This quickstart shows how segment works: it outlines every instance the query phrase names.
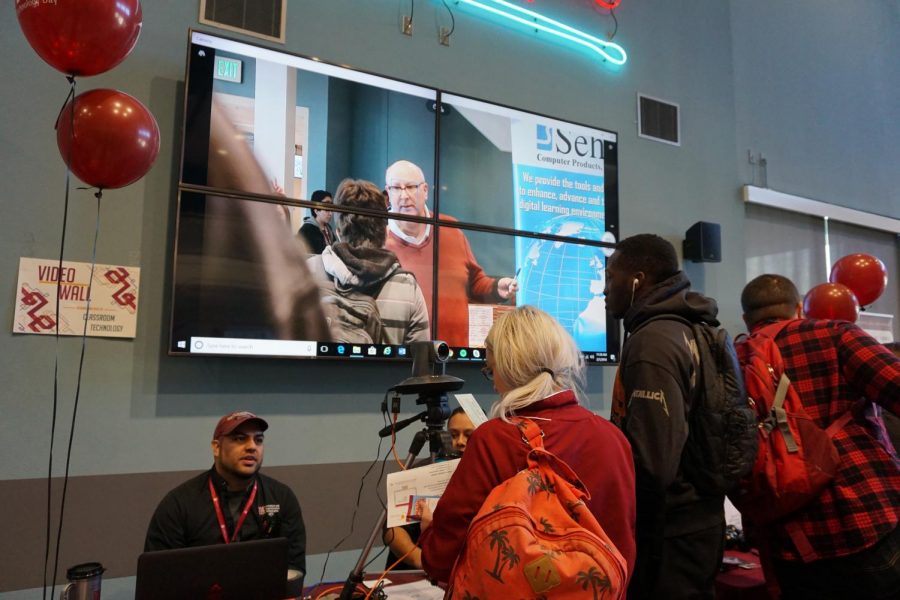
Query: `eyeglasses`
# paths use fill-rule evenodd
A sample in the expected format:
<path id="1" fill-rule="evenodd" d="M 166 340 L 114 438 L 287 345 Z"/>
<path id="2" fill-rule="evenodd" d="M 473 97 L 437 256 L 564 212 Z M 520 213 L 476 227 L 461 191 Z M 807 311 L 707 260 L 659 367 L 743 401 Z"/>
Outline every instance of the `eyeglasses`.
<path id="1" fill-rule="evenodd" d="M 425 182 L 421 182 L 416 184 L 396 185 L 391 185 L 387 186 L 388 192 L 394 194 L 400 194 L 401 192 L 405 192 L 408 194 L 412 194 Z"/>
<path id="2" fill-rule="evenodd" d="M 493 381 L 494 377 L 493 371 L 492 367 L 486 366 L 481 368 L 481 372 L 484 377 L 489 381 Z"/>

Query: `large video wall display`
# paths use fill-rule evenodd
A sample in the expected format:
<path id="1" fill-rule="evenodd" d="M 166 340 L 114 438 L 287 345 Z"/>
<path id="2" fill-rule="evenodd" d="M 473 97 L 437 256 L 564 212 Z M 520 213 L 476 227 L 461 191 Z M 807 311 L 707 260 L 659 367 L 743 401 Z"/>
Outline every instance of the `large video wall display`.
<path id="1" fill-rule="evenodd" d="M 605 263 L 618 234 L 617 135 L 612 132 L 203 33 L 191 32 L 188 52 L 182 163 L 178 200 L 170 353 L 373 360 L 408 360 L 412 341 L 446 340 L 456 361 L 484 361 L 484 338 L 496 318 L 519 305 L 535 305 L 555 316 L 575 339 L 590 364 L 618 361 L 618 324 L 606 315 L 603 293 Z M 326 248 L 320 251 L 301 230 L 323 236 Z"/>

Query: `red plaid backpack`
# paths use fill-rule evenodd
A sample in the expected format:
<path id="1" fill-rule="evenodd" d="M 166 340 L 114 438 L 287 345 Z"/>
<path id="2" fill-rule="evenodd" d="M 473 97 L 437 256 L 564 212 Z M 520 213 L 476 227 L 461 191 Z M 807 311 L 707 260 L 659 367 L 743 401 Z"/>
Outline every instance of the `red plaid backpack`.
<path id="1" fill-rule="evenodd" d="M 454 567 L 446 597 L 459 600 L 510 598 L 570 598 L 617 599 L 625 597 L 627 574 L 626 561 L 584 503 L 591 496 L 569 465 L 543 447 L 543 432 L 533 421 L 524 418 L 515 420 L 529 449 L 528 467 L 494 488 L 469 526 L 464 547 Z"/>
<path id="2" fill-rule="evenodd" d="M 798 394 L 785 373 L 783 359 L 774 339 L 791 321 L 779 321 L 748 336 L 739 337 L 735 345 L 742 368 L 750 404 L 756 410 L 758 422 L 759 448 L 752 471 L 729 496 L 735 507 L 755 524 L 767 524 L 793 512 L 816 498 L 835 476 L 841 459 L 831 439 L 853 418 L 850 410 L 826 429 L 818 426 L 807 413 Z"/>

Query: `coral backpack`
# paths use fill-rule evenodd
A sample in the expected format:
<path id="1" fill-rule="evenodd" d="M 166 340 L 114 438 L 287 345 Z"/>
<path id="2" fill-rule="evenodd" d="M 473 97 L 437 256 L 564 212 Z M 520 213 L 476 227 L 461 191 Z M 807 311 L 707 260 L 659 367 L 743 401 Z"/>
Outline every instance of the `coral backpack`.
<path id="1" fill-rule="evenodd" d="M 752 471 L 729 497 L 737 509 L 756 524 L 769 523 L 793 512 L 818 497 L 835 476 L 840 460 L 832 439 L 853 417 L 850 410 L 826 429 L 819 427 L 807 413 L 798 394 L 785 373 L 783 359 L 774 339 L 790 321 L 781 321 L 737 340 L 736 349 L 743 369 L 746 388 L 750 404 L 757 411 L 759 447 Z"/>
<path id="2" fill-rule="evenodd" d="M 516 424 L 520 429 L 523 441 L 530 447 L 528 467 L 494 488 L 469 526 L 464 547 L 454 567 L 446 597 L 457 600 L 492 599 L 570 598 L 617 599 L 625 597 L 627 577 L 626 561 L 584 503 L 590 496 L 570 466 L 542 446 L 543 431 L 529 419 L 517 419 Z"/>

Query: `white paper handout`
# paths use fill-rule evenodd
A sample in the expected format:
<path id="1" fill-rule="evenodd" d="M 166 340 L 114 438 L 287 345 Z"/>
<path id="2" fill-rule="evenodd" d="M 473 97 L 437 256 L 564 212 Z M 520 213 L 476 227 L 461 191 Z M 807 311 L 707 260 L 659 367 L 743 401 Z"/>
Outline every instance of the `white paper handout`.
<path id="1" fill-rule="evenodd" d="M 387 527 L 403 526 L 418 520 L 414 515 L 416 499 L 430 500 L 429 505 L 433 506 L 442 493 L 459 463 L 459 459 L 455 459 L 388 474 L 386 480 L 388 505 L 387 510 Z"/>
<path id="2" fill-rule="evenodd" d="M 487 416 L 472 394 L 455 394 L 454 396 L 466 414 L 472 422 L 475 428 L 476 428 L 488 420 Z"/>

